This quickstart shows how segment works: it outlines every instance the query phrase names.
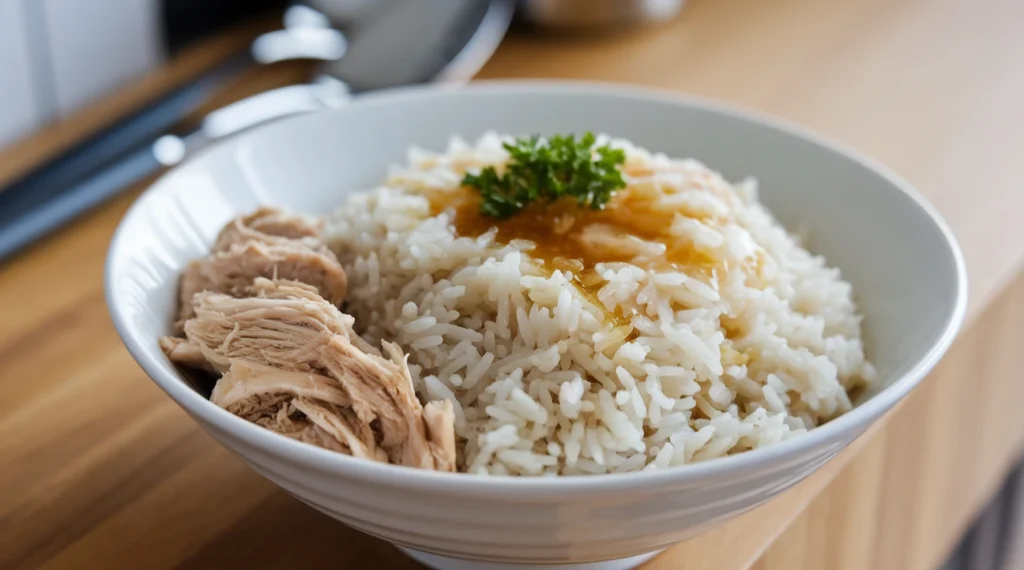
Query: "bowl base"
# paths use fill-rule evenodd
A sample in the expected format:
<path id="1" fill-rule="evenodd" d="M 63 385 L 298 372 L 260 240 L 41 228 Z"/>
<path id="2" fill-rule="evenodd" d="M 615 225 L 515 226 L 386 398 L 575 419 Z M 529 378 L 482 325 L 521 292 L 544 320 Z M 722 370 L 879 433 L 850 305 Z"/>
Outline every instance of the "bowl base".
<path id="1" fill-rule="evenodd" d="M 548 564 L 542 565 L 491 563 L 452 558 L 401 547 L 397 547 L 404 553 L 425 566 L 434 570 L 591 570 L 631 570 L 661 554 L 662 550 L 620 559 L 588 563 Z"/>

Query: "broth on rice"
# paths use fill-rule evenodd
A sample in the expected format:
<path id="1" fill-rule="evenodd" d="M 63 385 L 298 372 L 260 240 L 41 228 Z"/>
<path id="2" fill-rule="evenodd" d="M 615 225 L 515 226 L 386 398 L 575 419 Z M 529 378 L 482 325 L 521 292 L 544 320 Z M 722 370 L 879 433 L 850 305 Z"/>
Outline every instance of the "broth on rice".
<path id="1" fill-rule="evenodd" d="M 725 271 L 728 264 L 699 249 L 695 244 L 681 242 L 669 234 L 673 212 L 657 211 L 655 200 L 635 188 L 628 188 L 616 194 L 607 206 L 600 210 L 593 210 L 566 197 L 552 203 L 534 203 L 512 218 L 496 220 L 481 213 L 479 195 L 467 188 L 461 187 L 456 191 L 429 195 L 433 215 L 449 213 L 455 236 L 475 238 L 492 231 L 494 243 L 509 244 L 516 241 L 529 242 L 529 256 L 549 271 L 557 270 L 572 274 L 572 283 L 598 307 L 602 306 L 596 295 L 603 280 L 597 272 L 597 264 L 623 262 L 648 270 L 679 270 L 701 279 L 713 278 L 717 271 Z M 620 307 L 605 312 L 606 319 L 617 326 L 629 325 L 629 315 L 624 315 Z"/>
<path id="2" fill-rule="evenodd" d="M 328 224 L 328 240 L 350 279 L 345 309 L 355 317 L 355 330 L 371 343 L 396 342 L 408 355 L 413 384 L 424 400 L 447 400 L 454 406 L 459 468 L 470 473 L 524 475 L 597 474 L 663 468 L 745 451 L 795 436 L 851 409 L 850 394 L 870 384 L 875 376 L 860 339 L 860 321 L 849 284 L 821 258 L 810 254 L 759 204 L 753 182 L 733 185 L 698 162 L 652 154 L 625 141 L 603 137 L 597 142 L 625 150 L 624 185 L 601 210 L 593 210 L 566 199 L 532 203 L 512 217 L 496 219 L 480 215 L 478 194 L 462 185 L 463 175 L 491 165 L 502 169 L 509 157 L 501 142 L 511 139 L 490 133 L 472 146 L 456 139 L 444 154 L 411 151 L 409 165 L 395 172 L 376 190 L 350 196 Z"/>
<path id="3" fill-rule="evenodd" d="M 690 243 L 680 243 L 667 233 L 672 221 L 672 212 L 658 212 L 653 200 L 632 187 L 619 192 L 605 208 L 596 211 L 581 205 L 566 197 L 552 203 L 535 203 L 514 217 L 499 220 L 480 214 L 479 197 L 470 190 L 461 187 L 457 192 L 431 199 L 434 213 L 450 211 L 455 235 L 474 238 L 493 230 L 496 242 L 507 244 L 517 240 L 530 241 L 534 246 L 530 251 L 530 256 L 556 269 L 568 270 L 581 275 L 592 273 L 599 263 L 629 262 L 644 268 L 669 265 L 703 272 L 714 269 L 720 263 Z"/>

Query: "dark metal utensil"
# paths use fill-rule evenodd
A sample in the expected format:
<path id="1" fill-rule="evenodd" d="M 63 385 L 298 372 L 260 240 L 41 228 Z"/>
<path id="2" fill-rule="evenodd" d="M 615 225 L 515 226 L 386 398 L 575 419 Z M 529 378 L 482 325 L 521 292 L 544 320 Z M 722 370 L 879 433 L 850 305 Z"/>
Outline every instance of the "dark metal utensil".
<path id="1" fill-rule="evenodd" d="M 183 108 L 168 105 L 165 112 L 122 128 L 147 129 L 148 137 L 143 144 L 127 145 L 128 138 L 98 139 L 85 158 L 72 158 L 29 176 L 0 193 L 0 261 L 161 169 L 179 163 L 191 152 L 211 142 L 282 117 L 345 104 L 352 92 L 431 81 L 466 81 L 494 51 L 508 27 L 514 7 L 513 0 L 390 0 L 391 11 L 374 10 L 363 20 L 342 26 L 351 31 L 340 35 L 329 20 L 308 7 L 296 6 L 286 18 L 289 27 L 261 38 L 252 46 L 256 61 L 302 58 L 325 59 L 324 72 L 308 84 L 284 87 L 239 101 L 207 116 L 199 128 L 185 135 L 157 135 L 172 126 L 169 118 L 181 112 Z M 381 45 L 381 37 L 390 36 L 408 52 L 408 58 Z M 181 97 L 194 106 L 195 93 L 207 93 L 198 88 Z M 432 12 L 448 10 L 447 20 Z M 353 62 L 342 65 L 351 55 Z"/>
<path id="2" fill-rule="evenodd" d="M 66 187 L 76 182 L 103 164 L 107 164 L 177 124 L 182 117 L 193 111 L 212 96 L 223 82 L 241 69 L 249 57 L 235 57 L 207 72 L 195 80 L 164 96 L 117 123 L 95 134 L 48 162 L 44 166 L 31 171 L 0 191 L 0 227 L 4 227 L 14 213 L 24 208 L 26 204 L 57 195 Z"/>
<path id="3" fill-rule="evenodd" d="M 21 186 L 0 195 L 0 261 L 64 225 L 83 213 L 101 204 L 161 169 L 179 163 L 189 153 L 219 138 L 226 137 L 255 125 L 291 114 L 316 110 L 340 104 L 348 98 L 347 91 L 341 90 L 336 84 L 294 86 L 260 94 L 213 112 L 204 119 L 200 128 L 185 136 L 165 135 L 132 150 L 105 166 L 65 186 Z"/>

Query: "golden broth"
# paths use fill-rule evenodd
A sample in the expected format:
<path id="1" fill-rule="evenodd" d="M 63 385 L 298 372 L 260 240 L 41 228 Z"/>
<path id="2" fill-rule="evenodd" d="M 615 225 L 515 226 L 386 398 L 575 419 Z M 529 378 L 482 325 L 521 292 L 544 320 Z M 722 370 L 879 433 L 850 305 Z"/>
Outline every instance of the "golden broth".
<path id="1" fill-rule="evenodd" d="M 505 219 L 496 219 L 482 214 L 479 209 L 480 197 L 473 189 L 462 188 L 456 191 L 430 197 L 434 214 L 449 210 L 456 235 L 462 237 L 476 237 L 494 229 L 497 243 L 508 243 L 518 240 L 529 241 L 534 245 L 530 255 L 553 269 L 569 270 L 584 281 L 598 263 L 631 262 L 643 268 L 668 267 L 696 270 L 703 273 L 716 267 L 717 261 L 687 244 L 681 244 L 670 235 L 671 224 L 678 211 L 667 211 L 656 209 L 656 197 L 628 190 L 620 191 L 602 210 L 594 210 L 567 197 L 555 202 L 533 203 L 515 215 Z"/>
<path id="2" fill-rule="evenodd" d="M 669 210 L 659 203 L 662 194 L 658 190 L 629 188 L 619 191 L 602 210 L 594 210 L 567 197 L 558 201 L 533 203 L 515 215 L 505 219 L 496 219 L 480 213 L 480 196 L 474 189 L 463 187 L 453 191 L 428 193 L 433 215 L 450 212 L 455 233 L 458 237 L 477 237 L 489 231 L 495 230 L 495 242 L 506 244 L 518 240 L 532 242 L 530 256 L 550 271 L 559 270 L 571 272 L 576 287 L 597 307 L 604 308 L 596 294 L 605 281 L 594 270 L 598 263 L 628 262 L 642 268 L 681 271 L 706 281 L 725 267 L 723 263 L 672 236 L 669 230 L 677 214 L 707 220 L 707 215 L 676 208 Z M 617 310 L 604 315 L 614 326 L 628 326 L 631 317 Z M 636 335 L 636 331 L 629 331 L 627 339 Z"/>

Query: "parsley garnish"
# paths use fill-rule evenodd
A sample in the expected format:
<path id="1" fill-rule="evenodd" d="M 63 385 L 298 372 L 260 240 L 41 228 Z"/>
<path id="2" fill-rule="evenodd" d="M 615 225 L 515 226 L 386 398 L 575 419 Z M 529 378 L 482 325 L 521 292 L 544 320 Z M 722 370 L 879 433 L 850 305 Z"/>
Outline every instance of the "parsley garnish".
<path id="1" fill-rule="evenodd" d="M 595 136 L 590 131 L 577 140 L 575 135 L 555 136 L 545 140 L 537 136 L 521 138 L 503 145 L 510 155 L 503 174 L 499 175 L 495 167 L 486 167 L 478 174 L 466 173 L 462 184 L 476 190 L 481 194 L 480 212 L 484 215 L 501 219 L 513 216 L 532 203 L 543 200 L 552 202 L 564 197 L 574 198 L 580 206 L 588 205 L 591 209 L 599 210 L 609 201 L 614 191 L 624 187 L 625 183 L 618 167 L 625 161 L 625 151 L 604 145 L 594 148 Z"/>

